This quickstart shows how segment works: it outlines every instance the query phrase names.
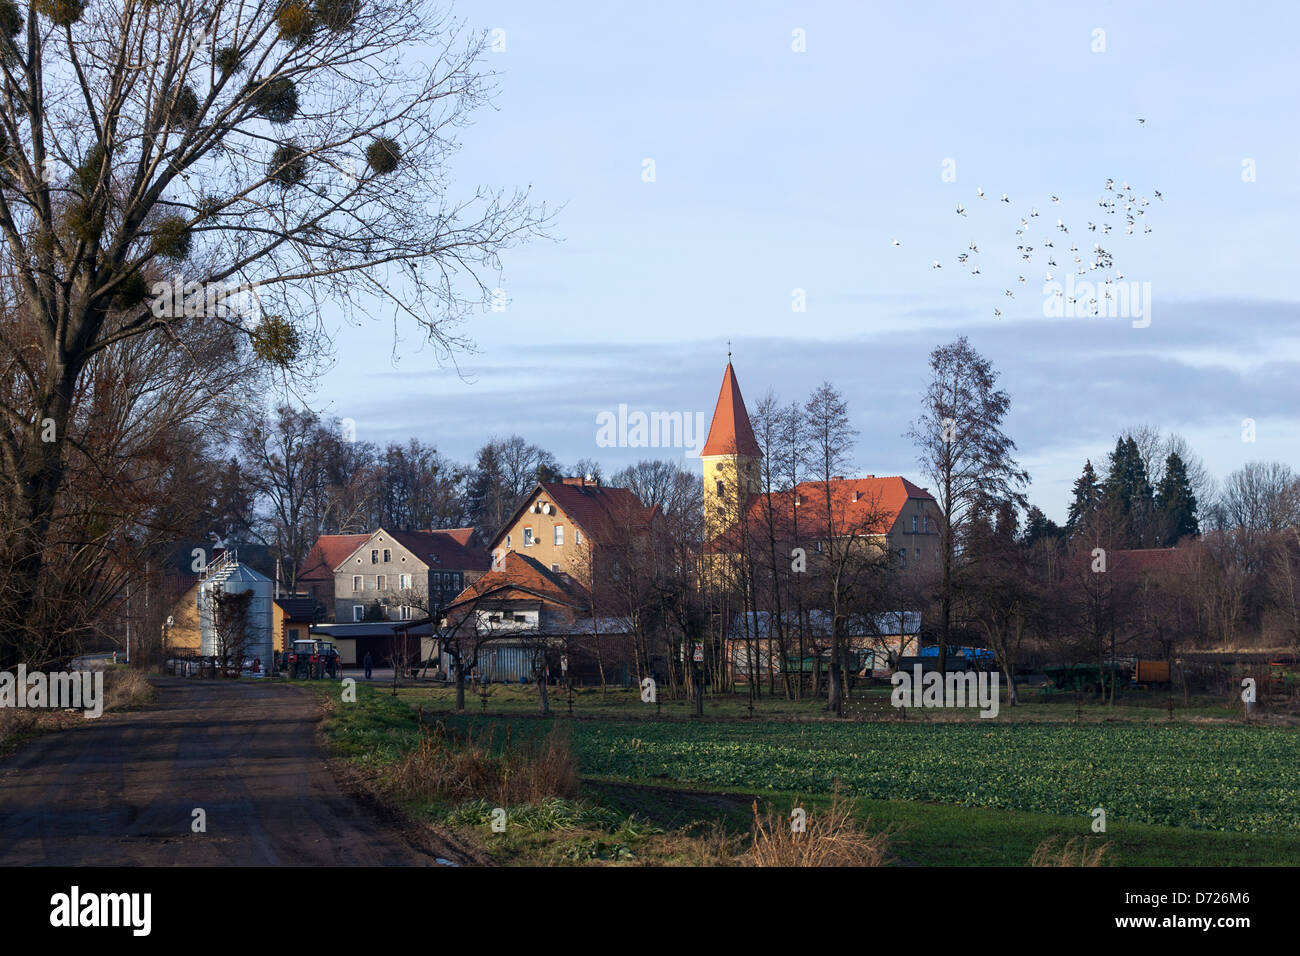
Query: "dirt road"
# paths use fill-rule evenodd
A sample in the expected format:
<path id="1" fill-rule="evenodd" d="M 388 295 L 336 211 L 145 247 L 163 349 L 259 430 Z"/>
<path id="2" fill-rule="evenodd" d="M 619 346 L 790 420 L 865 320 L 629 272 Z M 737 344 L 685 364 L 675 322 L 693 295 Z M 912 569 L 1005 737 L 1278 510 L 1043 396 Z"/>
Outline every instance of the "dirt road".
<path id="1" fill-rule="evenodd" d="M 156 703 L 138 711 L 86 721 L 86 726 L 40 736 L 0 762 L 0 865 L 432 865 L 439 858 L 468 863 L 460 848 L 445 845 L 423 828 L 405 828 L 341 789 L 326 763 L 316 732 L 318 702 L 305 690 L 245 681 L 212 681 L 159 678 Z M 206 812 L 206 833 L 192 832 L 195 808 Z"/>

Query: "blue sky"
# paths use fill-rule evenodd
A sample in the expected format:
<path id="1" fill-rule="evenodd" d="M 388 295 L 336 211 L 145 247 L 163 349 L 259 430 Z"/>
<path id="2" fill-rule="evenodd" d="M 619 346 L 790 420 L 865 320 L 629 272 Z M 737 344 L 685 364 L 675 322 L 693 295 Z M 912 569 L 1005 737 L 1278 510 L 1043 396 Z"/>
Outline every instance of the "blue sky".
<path id="1" fill-rule="evenodd" d="M 465 461 L 488 436 L 520 433 L 568 462 L 597 457 L 610 471 L 650 454 L 684 457 L 681 452 L 596 447 L 596 415 L 624 403 L 633 409 L 711 413 L 730 341 L 741 387 L 752 406 L 769 387 L 785 400 L 800 399 L 826 378 L 845 391 L 858 434 L 857 469 L 921 479 L 904 432 L 916 413 L 930 349 L 963 334 L 996 365 L 1014 402 L 1007 426 L 1033 479 L 1030 498 L 1059 520 L 1084 457 L 1102 458 L 1123 427 L 1144 422 L 1183 434 L 1220 478 L 1249 459 L 1281 459 L 1300 467 L 1300 311 L 1295 214 L 1300 207 L 1300 72 L 1293 66 L 1300 5 L 1277 4 L 784 3 L 539 4 L 485 1 L 456 8 L 472 28 L 504 30 L 506 49 L 483 62 L 499 74 L 497 103 L 464 132 L 451 177 L 455 188 L 531 186 L 536 199 L 563 206 L 550 241 L 509 250 L 496 283 L 508 292 L 507 312 L 479 314 L 462 328 L 476 348 L 441 367 L 408 329 L 394 364 L 391 325 L 337 326 L 338 360 L 309 397 L 315 407 L 356 421 L 358 438 L 382 442 L 416 436 Z M 1151 232 L 1106 237 L 1124 279 L 1150 284 L 1151 325 L 1136 329 L 1127 318 L 1044 318 L 1045 238 L 1062 260 L 1071 242 L 1090 250 L 1108 177 L 1142 195 Z M 955 261 L 975 241 L 981 276 Z M 1040 213 L 1023 240 L 1014 232 L 1033 207 Z M 1256 442 L 1242 442 L 1242 419 L 1256 420 Z M 805 290 L 807 312 L 792 311 L 793 289 Z M 1031 265 L 1020 260 L 1020 243 L 1037 245 Z M 807 52 L 792 51 L 794 30 L 804 30 Z M 644 159 L 655 160 L 655 182 L 642 181 Z M 1105 52 L 1093 52 L 1095 29 L 1105 30 Z"/>

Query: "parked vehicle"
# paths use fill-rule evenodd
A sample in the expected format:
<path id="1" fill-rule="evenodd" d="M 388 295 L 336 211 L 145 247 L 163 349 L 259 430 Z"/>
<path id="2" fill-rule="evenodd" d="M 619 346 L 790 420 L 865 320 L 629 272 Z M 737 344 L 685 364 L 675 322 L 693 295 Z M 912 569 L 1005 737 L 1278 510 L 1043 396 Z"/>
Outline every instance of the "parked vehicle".
<path id="1" fill-rule="evenodd" d="M 335 678 L 341 675 L 341 661 L 337 650 L 332 642 L 312 639 L 294 641 L 286 659 L 286 672 L 289 679 L 313 679 L 326 677 Z"/>
<path id="2" fill-rule="evenodd" d="M 1095 663 L 1084 663 L 1046 666 L 1044 672 L 1058 689 L 1078 691 L 1091 696 L 1101 691 L 1103 675 L 1107 687 L 1123 683 L 1134 687 L 1170 683 L 1170 667 L 1167 661 L 1142 660 L 1134 657 L 1113 659 L 1100 666 Z"/>

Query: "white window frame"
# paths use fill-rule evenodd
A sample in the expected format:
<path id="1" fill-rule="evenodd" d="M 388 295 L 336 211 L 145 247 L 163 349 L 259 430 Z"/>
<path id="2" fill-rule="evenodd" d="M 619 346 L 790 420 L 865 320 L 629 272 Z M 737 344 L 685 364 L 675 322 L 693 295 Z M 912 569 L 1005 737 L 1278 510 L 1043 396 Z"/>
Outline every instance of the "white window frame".
<path id="1" fill-rule="evenodd" d="M 384 563 L 391 563 L 391 549 L 385 548 L 383 551 L 382 559 Z"/>
<path id="2" fill-rule="evenodd" d="M 376 576 L 376 591 L 383 591 L 387 590 L 387 575 L 380 574 Z"/>
<path id="3" fill-rule="evenodd" d="M 409 589 L 411 586 L 411 574 L 399 574 L 399 588 L 403 590 Z"/>
<path id="4" fill-rule="evenodd" d="M 358 623 L 362 622 L 365 612 L 365 606 L 360 604 L 353 604 L 353 622 Z"/>
<path id="5" fill-rule="evenodd" d="M 530 526 L 523 529 L 523 547 L 527 548 L 533 546 L 536 540 L 534 536 L 533 530 Z"/>
<path id="6" fill-rule="evenodd" d="M 371 549 L 371 564 L 378 564 L 379 554 L 379 549 Z"/>
<path id="7" fill-rule="evenodd" d="M 564 527 L 561 523 L 554 526 L 554 538 L 553 542 L 554 546 L 564 546 Z"/>
<path id="8" fill-rule="evenodd" d="M 364 575 L 353 575 L 352 577 L 353 593 L 359 593 L 364 590 Z"/>

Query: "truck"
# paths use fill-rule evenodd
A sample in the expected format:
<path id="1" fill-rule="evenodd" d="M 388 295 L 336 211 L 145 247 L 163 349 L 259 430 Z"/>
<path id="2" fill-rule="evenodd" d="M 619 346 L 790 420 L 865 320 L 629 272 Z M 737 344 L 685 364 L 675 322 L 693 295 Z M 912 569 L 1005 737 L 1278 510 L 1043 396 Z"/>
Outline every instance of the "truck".
<path id="1" fill-rule="evenodd" d="M 1095 663 L 1083 663 L 1051 665 L 1044 668 L 1044 673 L 1050 678 L 1057 689 L 1078 691 L 1091 696 L 1101 691 L 1103 674 L 1107 687 L 1121 683 L 1134 687 L 1167 684 L 1170 680 L 1170 667 L 1167 661 L 1146 660 L 1134 657 L 1112 659 L 1100 666 Z"/>

